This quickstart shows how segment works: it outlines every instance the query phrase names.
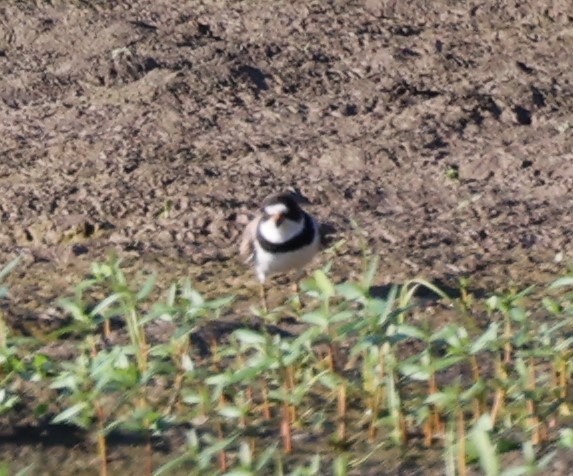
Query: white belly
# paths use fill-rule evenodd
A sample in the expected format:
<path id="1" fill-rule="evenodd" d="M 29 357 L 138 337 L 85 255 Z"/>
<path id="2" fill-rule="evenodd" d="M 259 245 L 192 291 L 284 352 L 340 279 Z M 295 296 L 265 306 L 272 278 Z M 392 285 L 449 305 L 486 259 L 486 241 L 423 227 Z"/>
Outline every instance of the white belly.
<path id="1" fill-rule="evenodd" d="M 262 283 L 271 275 L 285 272 L 296 269 L 300 269 L 310 262 L 317 253 L 319 249 L 320 238 L 317 231 L 313 242 L 305 247 L 295 251 L 283 253 L 270 253 L 261 248 L 259 244 L 255 241 L 256 265 L 256 271 L 259 279 Z"/>

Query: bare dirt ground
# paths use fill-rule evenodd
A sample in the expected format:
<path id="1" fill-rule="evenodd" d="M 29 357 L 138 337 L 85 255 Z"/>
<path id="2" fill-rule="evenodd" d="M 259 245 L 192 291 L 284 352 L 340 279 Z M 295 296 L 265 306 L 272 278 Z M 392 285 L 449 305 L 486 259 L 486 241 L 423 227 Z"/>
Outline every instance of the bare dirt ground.
<path id="1" fill-rule="evenodd" d="M 333 269 L 338 280 L 360 270 L 362 242 L 381 256 L 383 285 L 420 275 L 452 281 L 470 275 L 476 287 L 490 290 L 546 280 L 571 260 L 573 157 L 573 13 L 567 0 L 528 2 L 404 1 L 139 1 L 78 0 L 45 2 L 7 1 L 0 5 L 0 262 L 23 252 L 25 262 L 9 279 L 12 297 L 8 315 L 24 334 L 28 325 L 54 319 L 53 300 L 69 291 L 89 270 L 89 263 L 115 251 L 136 269 L 156 269 L 164 282 L 189 274 L 207 293 L 241 293 L 251 303 L 257 294 L 241 286 L 246 272 L 235 256 L 243 215 L 269 193 L 295 185 L 313 202 L 313 213 L 336 228 L 334 240 L 346 239 Z"/>

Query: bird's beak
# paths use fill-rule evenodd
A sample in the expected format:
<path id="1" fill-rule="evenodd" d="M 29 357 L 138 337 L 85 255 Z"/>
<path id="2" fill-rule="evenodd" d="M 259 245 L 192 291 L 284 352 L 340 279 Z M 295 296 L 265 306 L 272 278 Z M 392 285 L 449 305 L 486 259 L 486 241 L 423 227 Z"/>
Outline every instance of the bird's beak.
<path id="1" fill-rule="evenodd" d="M 283 213 L 280 213 L 273 215 L 273 220 L 275 223 L 277 227 L 281 225 L 285 219 L 286 217 L 287 216 Z"/>

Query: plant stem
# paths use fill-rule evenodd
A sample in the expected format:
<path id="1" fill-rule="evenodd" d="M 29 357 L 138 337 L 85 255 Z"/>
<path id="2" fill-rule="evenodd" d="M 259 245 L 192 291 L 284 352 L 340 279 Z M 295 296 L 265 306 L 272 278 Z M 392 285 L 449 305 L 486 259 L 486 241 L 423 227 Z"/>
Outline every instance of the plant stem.
<path id="1" fill-rule="evenodd" d="M 328 367 L 331 372 L 335 372 L 335 361 L 333 348 L 331 343 L 328 344 L 327 359 Z"/>
<path id="2" fill-rule="evenodd" d="M 262 407 L 263 413 L 263 417 L 266 421 L 271 419 L 271 413 L 269 401 L 268 396 L 269 391 L 268 388 L 268 384 L 266 380 L 263 383 L 262 396 L 263 400 Z"/>
<path id="3" fill-rule="evenodd" d="M 500 360 L 499 355 L 496 355 L 495 364 L 495 375 L 500 382 L 500 386 L 497 390 L 494 399 L 491 412 L 492 425 L 495 426 L 497 420 L 501 412 L 505 405 L 506 395 L 506 391 L 504 387 L 505 383 L 507 379 L 507 374 L 505 370 L 504 365 Z"/>
<path id="4" fill-rule="evenodd" d="M 6 348 L 7 342 L 8 328 L 4 319 L 4 316 L 2 311 L 0 309 L 0 349 Z"/>
<path id="5" fill-rule="evenodd" d="M 430 447 L 432 443 L 433 438 L 432 429 L 432 417 L 431 412 L 426 419 L 424 423 L 423 429 L 424 437 L 424 446 L 426 447 Z"/>
<path id="6" fill-rule="evenodd" d="M 380 399 L 380 391 L 377 387 L 375 391 L 370 399 L 369 406 L 370 407 L 371 417 L 368 432 L 368 439 L 371 443 L 375 440 L 377 433 L 377 427 L 376 422 L 379 409 Z"/>
<path id="7" fill-rule="evenodd" d="M 511 319 L 508 313 L 505 313 L 504 338 L 505 342 L 504 347 L 504 357 L 503 361 L 505 364 L 509 364 L 511 360 L 512 346 L 511 337 L 512 339 L 513 331 L 512 333 Z"/>
<path id="8" fill-rule="evenodd" d="M 540 429 L 541 423 L 538 418 L 536 414 L 536 407 L 534 398 L 532 397 L 527 400 L 527 410 L 529 415 L 529 426 L 532 432 L 532 444 L 536 445 L 541 443 L 541 433 Z M 535 367 L 535 363 L 532 357 L 529 361 L 529 379 L 528 386 L 533 396 L 535 393 L 536 387 Z"/>
<path id="9" fill-rule="evenodd" d="M 283 405 L 283 413 L 281 423 L 281 434 L 285 453 L 289 454 L 293 452 L 292 441 L 292 437 L 290 420 L 290 416 L 289 405 L 285 402 Z"/>
<path id="10" fill-rule="evenodd" d="M 466 448 L 465 441 L 466 437 L 465 432 L 465 424 L 464 417 L 462 409 L 458 406 L 456 412 L 457 428 L 458 450 L 457 454 L 458 456 L 458 470 L 460 476 L 464 476 L 467 474 L 466 457 Z"/>
<path id="11" fill-rule="evenodd" d="M 184 379 L 184 373 L 178 373 L 175 378 L 173 388 L 173 394 L 171 397 L 164 414 L 168 415 L 172 414 L 179 400 L 180 395 Z"/>
<path id="12" fill-rule="evenodd" d="M 286 369 L 286 384 L 289 394 L 293 393 L 295 389 L 295 384 L 293 367 L 289 365 Z M 290 422 L 293 423 L 296 421 L 296 409 L 294 405 L 289 404 L 289 410 Z"/>
<path id="13" fill-rule="evenodd" d="M 346 421 L 347 405 L 346 384 L 342 383 L 339 387 L 338 398 L 338 408 L 339 426 L 338 437 L 340 442 L 346 441 Z"/>
<path id="14" fill-rule="evenodd" d="M 481 416 L 483 412 L 483 396 L 479 395 L 474 398 L 472 403 L 473 409 L 473 418 L 474 422 L 478 420 Z M 477 358 L 475 355 L 471 355 L 470 360 L 472 375 L 473 383 L 475 384 L 481 379 L 481 374 Z"/>
<path id="15" fill-rule="evenodd" d="M 221 472 L 223 472 L 227 471 L 228 467 L 228 462 L 226 453 L 224 449 L 222 449 L 219 454 L 219 465 Z M 219 420 L 217 423 L 217 429 L 218 437 L 220 441 L 223 441 L 224 437 L 222 424 Z"/>
<path id="16" fill-rule="evenodd" d="M 109 318 L 105 318 L 103 324 L 103 336 L 105 340 L 109 340 L 111 336 L 111 327 L 110 320 Z"/>
<path id="17" fill-rule="evenodd" d="M 424 442 L 426 446 L 431 446 L 433 440 L 435 435 L 441 431 L 441 423 L 440 416 L 437 409 L 434 405 L 430 405 L 430 413 L 428 416 L 427 424 L 425 427 L 425 438 Z M 438 392 L 435 373 L 432 369 L 428 382 L 429 387 L 428 390 L 430 396 Z"/>
<path id="18" fill-rule="evenodd" d="M 97 437 L 98 453 L 100 461 L 100 476 L 108 476 L 107 457 L 107 447 L 104 424 L 105 422 L 105 418 L 103 414 L 103 410 L 100 405 L 96 401 L 95 408 L 98 421 L 98 433 Z"/>

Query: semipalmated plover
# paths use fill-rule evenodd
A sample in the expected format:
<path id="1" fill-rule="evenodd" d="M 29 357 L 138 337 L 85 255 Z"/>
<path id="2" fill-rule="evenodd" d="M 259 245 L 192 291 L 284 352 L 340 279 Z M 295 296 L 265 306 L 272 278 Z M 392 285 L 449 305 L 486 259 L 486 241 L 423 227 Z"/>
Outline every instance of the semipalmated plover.
<path id="1" fill-rule="evenodd" d="M 240 246 L 240 254 L 249 262 L 253 262 L 256 274 L 261 284 L 261 297 L 263 308 L 267 311 L 265 283 L 269 276 L 293 270 L 300 270 L 312 260 L 319 250 L 321 241 L 318 222 L 300 207 L 301 198 L 293 193 L 281 193 L 269 196 L 262 203 L 259 214 L 246 226 Z"/>

